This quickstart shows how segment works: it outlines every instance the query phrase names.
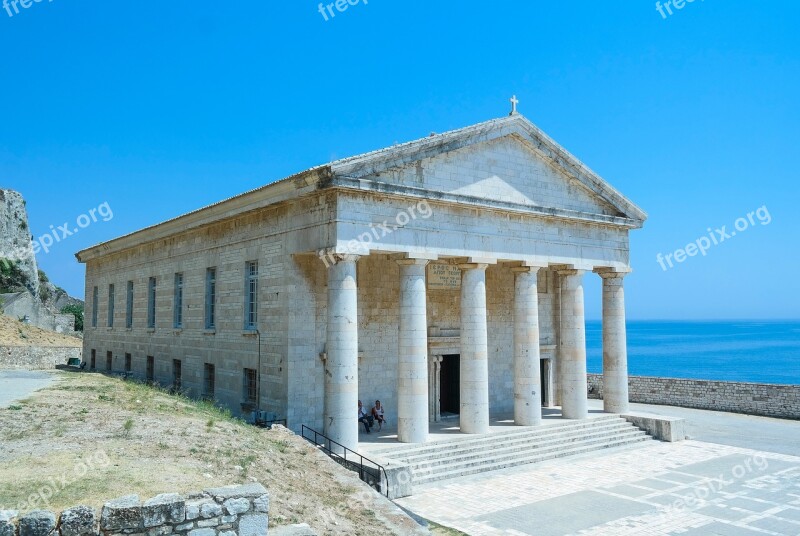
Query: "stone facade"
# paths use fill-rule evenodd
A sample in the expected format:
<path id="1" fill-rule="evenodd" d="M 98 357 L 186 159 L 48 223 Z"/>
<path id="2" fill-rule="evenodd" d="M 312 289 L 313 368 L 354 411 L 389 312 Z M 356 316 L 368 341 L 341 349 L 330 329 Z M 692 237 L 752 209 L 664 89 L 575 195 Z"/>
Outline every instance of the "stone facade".
<path id="1" fill-rule="evenodd" d="M 66 365 L 71 358 L 82 358 L 82 348 L 74 347 L 42 347 L 20 346 L 0 346 L 0 369 L 15 370 L 46 370 L 53 369 L 58 365 Z"/>
<path id="2" fill-rule="evenodd" d="M 628 379 L 630 401 L 648 404 L 665 405 L 730 412 L 789 419 L 800 419 L 800 385 L 782 385 L 701 380 L 633 376 Z M 604 395 L 603 382 L 603 374 L 588 374 L 589 398 L 602 399 Z"/>
<path id="3" fill-rule="evenodd" d="M 204 492 L 187 497 L 177 494 L 161 494 L 142 503 L 136 495 L 131 495 L 107 502 L 103 507 L 99 517 L 93 507 L 79 506 L 63 511 L 59 516 L 52 512 L 37 510 L 21 516 L 15 511 L 0 511 L 0 536 L 110 536 L 133 535 L 160 536 L 170 535 L 205 536 L 267 536 L 268 529 L 269 495 L 260 483 L 209 489 Z"/>
<path id="4" fill-rule="evenodd" d="M 524 118 L 516 115 L 322 166 L 184 216 L 79 253 L 78 258 L 87 265 L 85 357 L 96 369 L 120 371 L 129 364 L 131 374 L 171 386 L 180 369 L 180 388 L 195 396 L 210 396 L 240 414 L 257 407 L 287 419 L 290 429 L 306 423 L 354 449 L 357 445 L 356 402 L 360 397 L 368 408 L 380 398 L 402 441 L 423 442 L 428 434 L 424 416 L 437 421 L 445 373 L 443 356 L 459 355 L 460 376 L 448 377 L 458 385 L 463 431 L 484 432 L 490 414 L 514 413 L 521 424 L 539 410 L 534 401 L 555 406 L 565 397 L 573 418 L 586 418 L 582 283 L 593 269 L 603 274 L 628 273 L 629 231 L 643 226 L 645 214 Z M 525 313 L 515 315 L 518 269 L 537 269 L 527 285 Z M 205 326 L 209 298 L 207 272 L 215 269 L 215 327 Z M 249 304 L 248 270 L 257 262 L 256 323 Z M 562 367 L 564 345 L 558 346 L 568 325 L 572 350 L 567 366 Z M 155 325 L 148 326 L 151 282 L 155 281 Z M 573 294 L 567 309 L 561 301 L 567 272 Z M 613 369 L 616 378 L 625 378 L 625 359 L 617 358 Z M 624 304 L 619 292 L 613 310 L 615 327 Z M 533 380 L 543 359 L 541 387 Z M 538 334 L 526 329 L 526 323 L 536 321 Z M 614 353 L 624 347 L 624 337 L 618 336 Z M 254 395 L 252 377 L 261 378 Z M 515 333 L 527 335 L 514 344 Z"/>

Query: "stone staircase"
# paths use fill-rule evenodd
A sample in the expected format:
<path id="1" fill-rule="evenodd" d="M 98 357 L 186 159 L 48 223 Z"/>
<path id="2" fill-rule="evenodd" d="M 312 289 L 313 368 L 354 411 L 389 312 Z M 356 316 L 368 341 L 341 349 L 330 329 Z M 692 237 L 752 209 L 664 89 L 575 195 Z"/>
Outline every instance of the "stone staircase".
<path id="1" fill-rule="evenodd" d="M 413 473 L 412 483 L 414 487 L 437 481 L 595 451 L 603 449 L 625 446 L 650 440 L 650 436 L 618 415 L 605 415 L 586 420 L 576 421 L 561 421 L 539 427 L 511 428 L 507 431 L 471 437 L 462 436 L 457 440 L 445 440 L 417 446 L 400 446 L 382 450 L 379 456 L 411 466 Z"/>

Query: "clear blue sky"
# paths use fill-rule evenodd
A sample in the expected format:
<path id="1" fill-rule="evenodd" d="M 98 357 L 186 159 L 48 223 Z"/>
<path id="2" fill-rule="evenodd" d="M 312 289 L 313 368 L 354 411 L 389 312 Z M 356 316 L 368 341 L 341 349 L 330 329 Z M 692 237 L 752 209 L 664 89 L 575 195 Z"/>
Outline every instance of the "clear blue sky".
<path id="1" fill-rule="evenodd" d="M 115 218 L 93 224 L 39 256 L 40 265 L 71 293 L 83 296 L 83 267 L 74 260 L 75 251 L 270 182 L 320 163 L 505 115 L 512 93 L 522 101 L 519 110 L 650 214 L 645 228 L 632 234 L 632 262 L 636 271 L 627 281 L 628 315 L 632 319 L 800 318 L 799 250 L 800 190 L 796 161 L 800 136 L 800 1 L 697 0 L 663 19 L 650 0 L 599 2 L 375 0 L 355 5 L 326 23 L 313 0 L 219 2 L 174 0 L 164 2 L 45 0 L 10 16 L 0 9 L 0 77 L 4 90 L 0 105 L 0 186 L 20 190 L 27 199 L 33 233 L 38 236 L 107 201 Z M 735 220 L 766 204 L 772 223 L 753 227 L 665 272 L 656 261 L 657 253 L 669 254 L 724 224 L 731 231 Z M 587 284 L 587 317 L 600 315 L 600 279 L 590 274 Z"/>

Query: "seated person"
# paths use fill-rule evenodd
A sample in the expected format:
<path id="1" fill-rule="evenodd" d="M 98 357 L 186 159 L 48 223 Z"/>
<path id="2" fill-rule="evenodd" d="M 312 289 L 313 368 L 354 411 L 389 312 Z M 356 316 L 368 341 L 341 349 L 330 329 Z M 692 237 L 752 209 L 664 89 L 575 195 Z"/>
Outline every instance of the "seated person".
<path id="1" fill-rule="evenodd" d="M 377 423 L 379 427 L 379 432 L 381 429 L 383 424 L 386 422 L 384 410 L 383 406 L 381 404 L 380 400 L 376 400 L 375 405 L 371 410 L 372 416 Z"/>
<path id="2" fill-rule="evenodd" d="M 367 414 L 362 404 L 362 400 L 358 400 L 358 421 L 364 424 L 366 431 L 366 433 L 370 433 L 370 429 L 371 425 Z"/>

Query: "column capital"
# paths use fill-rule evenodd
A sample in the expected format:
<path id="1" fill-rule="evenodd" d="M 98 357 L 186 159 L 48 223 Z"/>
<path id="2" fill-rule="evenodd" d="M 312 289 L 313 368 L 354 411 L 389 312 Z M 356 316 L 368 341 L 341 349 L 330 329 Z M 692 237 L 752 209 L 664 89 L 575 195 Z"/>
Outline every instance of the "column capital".
<path id="1" fill-rule="evenodd" d="M 458 268 L 462 270 L 486 270 L 490 264 L 486 263 L 465 263 L 463 264 L 457 264 Z"/>
<path id="2" fill-rule="evenodd" d="M 564 268 L 557 271 L 560 276 L 582 276 L 588 271 L 584 269 Z"/>
<path id="3" fill-rule="evenodd" d="M 399 259 L 396 261 L 399 265 L 404 266 L 416 265 L 420 266 L 424 266 L 428 265 L 431 261 L 430 259 L 407 258 L 405 259 Z"/>
<path id="4" fill-rule="evenodd" d="M 514 267 L 510 269 L 514 273 L 533 273 L 535 274 L 546 267 L 539 266 L 523 266 L 519 267 Z"/>
<path id="5" fill-rule="evenodd" d="M 338 253 L 332 248 L 320 250 L 318 253 L 320 259 L 328 269 L 342 262 L 356 262 L 362 257 L 359 255 L 355 255 L 347 253 Z"/>
<path id="6" fill-rule="evenodd" d="M 595 268 L 593 271 L 598 274 L 601 278 L 606 279 L 621 279 L 628 275 L 633 271 L 629 268 L 616 269 L 618 268 L 604 268 Z"/>

